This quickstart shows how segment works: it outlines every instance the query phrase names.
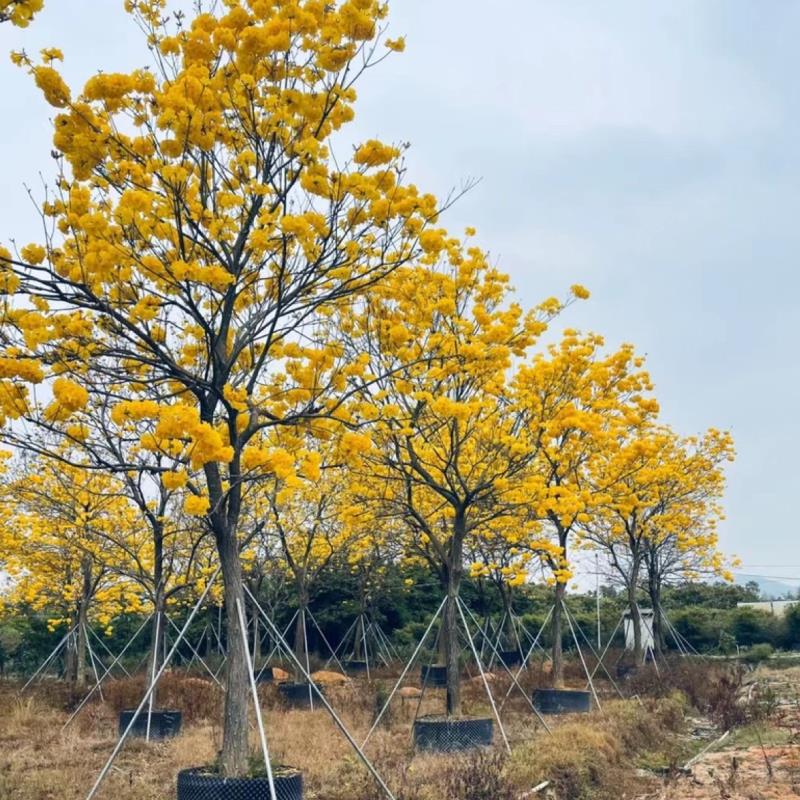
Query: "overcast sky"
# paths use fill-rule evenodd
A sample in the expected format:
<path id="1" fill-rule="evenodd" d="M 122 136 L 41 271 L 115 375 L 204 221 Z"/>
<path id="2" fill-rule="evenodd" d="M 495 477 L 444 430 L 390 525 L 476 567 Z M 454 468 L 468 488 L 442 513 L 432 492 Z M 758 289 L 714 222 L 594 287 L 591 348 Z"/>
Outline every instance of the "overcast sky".
<path id="1" fill-rule="evenodd" d="M 593 291 L 591 300 L 569 310 L 557 324 L 603 333 L 611 346 L 628 340 L 646 355 L 666 421 L 686 435 L 712 426 L 731 429 L 737 444 L 738 460 L 730 469 L 722 547 L 743 558 L 742 572 L 800 577 L 800 556 L 795 525 L 800 377 L 797 330 L 800 161 L 800 50 L 800 3 L 727 0 L 665 0 L 661 2 L 576 0 L 393 0 L 390 34 L 407 36 L 407 51 L 381 64 L 361 85 L 353 136 L 411 142 L 410 177 L 422 187 L 442 195 L 471 178 L 482 180 L 443 220 L 454 232 L 474 224 L 481 242 L 512 277 L 521 301 L 531 304 L 580 282 Z M 58 44 L 66 53 L 65 73 L 74 84 L 99 69 L 114 71 L 148 63 L 139 33 L 121 10 L 122 0 L 48 0 L 45 11 L 27 31 L 0 27 L 0 52 Z M 4 121 L 0 239 L 35 240 L 38 220 L 22 186 L 51 174 L 49 112 L 27 76 L 6 61 L 0 68 Z"/>

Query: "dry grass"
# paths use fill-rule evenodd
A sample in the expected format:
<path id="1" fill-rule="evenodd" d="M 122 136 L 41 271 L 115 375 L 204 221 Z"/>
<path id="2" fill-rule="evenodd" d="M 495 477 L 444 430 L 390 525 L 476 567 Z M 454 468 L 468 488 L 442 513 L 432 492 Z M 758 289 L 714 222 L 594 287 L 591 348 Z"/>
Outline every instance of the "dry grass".
<path id="1" fill-rule="evenodd" d="M 681 721 L 674 700 L 664 699 L 645 710 L 635 703 L 616 701 L 604 705 L 604 715 L 552 719 L 554 736 L 547 736 L 537 724 L 523 698 L 512 698 L 503 711 L 514 752 L 510 759 L 499 749 L 464 757 L 413 754 L 410 729 L 417 701 L 394 702 L 388 721 L 377 729 L 366 750 L 400 800 L 511 800 L 543 779 L 551 780 L 559 798 L 612 797 L 611 789 L 637 750 L 650 746 Z M 83 800 L 116 742 L 118 709 L 137 705 L 143 682 L 134 679 L 109 683 L 105 702 L 91 703 L 64 733 L 60 730 L 68 715 L 66 694 L 52 684 L 39 689 L 19 700 L 14 686 L 0 684 L 0 798 L 7 800 Z M 210 681 L 167 674 L 161 687 L 158 706 L 182 708 L 185 715 L 183 734 L 172 741 L 148 744 L 136 739 L 126 744 L 98 797 L 132 800 L 168 800 L 173 797 L 177 770 L 212 762 L 220 745 L 220 692 Z M 260 690 L 273 760 L 300 768 L 305 775 L 307 800 L 378 800 L 381 794 L 325 711 L 286 710 L 272 685 L 261 685 Z M 360 743 L 389 684 L 358 682 L 328 689 L 325 693 Z M 464 685 L 465 712 L 477 714 L 491 713 L 481 682 L 473 680 Z M 441 712 L 442 692 L 427 691 L 419 713 Z M 504 680 L 496 677 L 492 683 L 501 691 Z"/>

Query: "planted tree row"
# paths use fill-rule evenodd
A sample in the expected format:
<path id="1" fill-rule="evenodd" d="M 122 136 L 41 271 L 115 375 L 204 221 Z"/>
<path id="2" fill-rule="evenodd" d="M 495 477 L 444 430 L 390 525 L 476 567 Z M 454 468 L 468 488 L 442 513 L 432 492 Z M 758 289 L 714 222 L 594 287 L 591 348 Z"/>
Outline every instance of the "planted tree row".
<path id="1" fill-rule="evenodd" d="M 347 550 L 355 570 L 384 559 L 428 563 L 438 577 L 446 601 L 440 643 L 447 674 L 447 712 L 461 714 L 458 598 L 465 573 L 492 575 L 508 588 L 536 576 L 540 566 L 553 586 L 553 680 L 562 683 L 561 631 L 564 599 L 576 549 L 601 548 L 626 583 L 641 658 L 636 590 L 643 565 L 655 565 L 656 593 L 668 572 L 721 570 L 716 531 L 725 461 L 733 456 L 730 436 L 712 429 L 698 438 L 681 438 L 660 420 L 650 378 L 632 346 L 608 350 L 601 336 L 567 330 L 547 349 L 539 340 L 573 301 L 589 298 L 582 285 L 525 310 L 469 230 L 459 238 L 440 225 L 448 206 L 409 181 L 402 147 L 373 140 L 342 146 L 361 78 L 404 42 L 384 36 L 385 5 L 374 0 L 229 2 L 170 17 L 165 0 L 126 2 L 151 63 L 129 73 L 98 72 L 80 90 L 69 86 L 58 70 L 59 49 L 14 55 L 52 106 L 56 173 L 41 205 L 42 241 L 0 251 L 3 287 L 0 348 L 0 403 L 4 440 L 13 448 L 4 500 L 15 588 L 48 584 L 68 606 L 69 621 L 84 619 L 91 600 L 100 619 L 107 607 L 151 606 L 157 632 L 171 603 L 190 602 L 219 569 L 229 639 L 221 768 L 226 777 L 248 771 L 248 674 L 239 610 L 247 605 L 245 582 L 259 579 L 258 565 L 280 564 L 291 574 L 300 608 L 306 610 L 310 588 L 333 555 Z M 11 2 L 0 13 L 22 25 L 38 6 Z M 307 614 L 300 613 L 294 641 L 299 655 L 305 644 Z M 152 671 L 159 663 L 158 635 L 153 635 Z"/>

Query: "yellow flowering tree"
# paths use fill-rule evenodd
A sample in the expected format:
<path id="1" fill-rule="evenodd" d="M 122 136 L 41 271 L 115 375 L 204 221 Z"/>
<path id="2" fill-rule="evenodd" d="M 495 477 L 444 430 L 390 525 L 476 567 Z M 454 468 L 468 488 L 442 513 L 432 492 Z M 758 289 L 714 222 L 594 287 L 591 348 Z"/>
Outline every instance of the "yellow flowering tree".
<path id="1" fill-rule="evenodd" d="M 105 537 L 113 530 L 130 532 L 130 509 L 119 491 L 119 482 L 104 474 L 56 462 L 48 458 L 26 457 L 18 460 L 10 472 L 4 489 L 3 524 L 0 530 L 0 548 L 3 552 L 3 568 L 10 580 L 2 598 L 4 605 L 23 603 L 35 612 L 48 612 L 50 626 L 75 627 L 75 637 L 67 645 L 66 678 L 77 688 L 84 687 L 87 670 L 87 625 L 93 622 L 107 628 L 120 612 L 140 610 L 140 602 L 136 586 L 118 574 L 122 559 Z"/>
<path id="2" fill-rule="evenodd" d="M 535 559 L 545 559 L 547 552 L 554 560 L 561 554 L 556 545 L 546 539 L 539 526 L 529 523 L 522 526 L 517 516 L 492 522 L 480 530 L 467 547 L 471 576 L 478 581 L 479 597 L 482 593 L 481 581 L 486 580 L 495 588 L 501 601 L 503 612 L 503 627 L 498 632 L 505 641 L 505 650 L 519 650 L 521 645 L 514 622 L 514 589 L 526 582 Z M 487 616 L 485 631 L 486 636 L 490 633 L 489 620 Z"/>
<path id="3" fill-rule="evenodd" d="M 519 515 L 539 480 L 530 470 L 537 444 L 529 435 L 528 411 L 517 402 L 509 379 L 514 358 L 522 358 L 563 304 L 554 299 L 529 312 L 508 301 L 508 278 L 490 266 L 479 248 L 466 247 L 440 230 L 429 231 L 428 255 L 420 267 L 400 269 L 372 293 L 360 318 L 339 325 L 352 340 L 354 369 L 366 369 L 373 380 L 353 418 L 373 422 L 373 447 L 364 457 L 370 469 L 362 477 L 364 493 L 379 508 L 406 523 L 408 551 L 429 563 L 440 577 L 447 600 L 440 639 L 447 671 L 447 714 L 461 714 L 457 603 L 470 540 L 492 525 L 512 518 L 525 525 Z"/>
<path id="4" fill-rule="evenodd" d="M 275 537 L 279 544 L 279 551 L 291 578 L 299 611 L 294 629 L 294 652 L 299 664 L 308 665 L 308 609 L 311 591 L 316 581 L 336 555 L 343 556 L 347 551 L 351 537 L 351 532 L 344 515 L 342 501 L 349 473 L 338 464 L 335 438 L 318 450 L 309 450 L 300 469 L 257 485 L 258 501 L 263 502 L 266 534 Z M 302 682 L 302 672 L 295 668 L 295 679 Z"/>
<path id="5" fill-rule="evenodd" d="M 729 433 L 711 429 L 703 436 L 682 439 L 666 426 L 648 425 L 623 441 L 615 451 L 603 453 L 593 464 L 591 480 L 597 486 L 600 499 L 596 514 L 583 527 L 582 537 L 590 547 L 601 550 L 608 558 L 613 572 L 626 591 L 634 636 L 634 659 L 639 663 L 643 656 L 641 618 L 637 598 L 642 570 L 648 555 L 648 547 L 667 543 L 684 553 L 687 564 L 697 558 L 711 566 L 720 565 L 715 549 L 716 540 L 713 530 L 721 513 L 719 503 L 724 487 L 723 463 L 733 458 L 733 444 Z M 708 526 L 706 531 L 697 525 Z"/>
<path id="6" fill-rule="evenodd" d="M 198 487 L 184 508 L 204 521 L 216 544 L 224 584 L 230 645 L 221 769 L 226 776 L 247 771 L 247 674 L 237 608 L 243 601 L 239 529 L 245 459 L 265 476 L 275 474 L 270 453 L 248 454 L 252 442 L 264 428 L 335 416 L 343 397 L 338 378 L 346 364 L 319 319 L 335 309 L 342 313 L 400 265 L 410 262 L 428 245 L 426 234 L 439 209 L 435 199 L 407 183 L 400 149 L 371 139 L 347 153 L 333 154 L 332 138 L 352 117 L 358 79 L 390 50 L 402 50 L 402 40 L 379 40 L 386 5 L 376 0 L 223 2 L 190 18 L 170 16 L 167 0 L 130 0 L 125 5 L 143 31 L 153 64 L 128 73 L 100 72 L 75 92 L 57 70 L 58 50 L 44 51 L 40 63 L 18 53 L 16 63 L 29 70 L 55 114 L 53 144 L 61 171 L 42 208 L 46 240 L 1 255 L 3 291 L 25 297 L 26 304 L 5 303 L 0 375 L 3 418 L 42 420 L 48 411 L 37 406 L 29 386 L 61 380 L 52 421 L 63 425 L 87 403 L 106 404 L 118 414 L 156 422 L 140 444 L 153 451 L 167 451 L 180 460 Z"/>
<path id="7" fill-rule="evenodd" d="M 31 435 L 23 429 L 9 428 L 4 438 L 20 452 L 35 452 L 40 459 L 54 454 L 53 440 L 62 442 L 57 465 L 72 470 L 88 470 L 114 476 L 115 491 L 119 497 L 127 499 L 125 523 L 98 532 L 108 553 L 118 555 L 108 563 L 122 578 L 137 585 L 143 597 L 142 610 L 152 610 L 150 673 L 157 671 L 164 651 L 162 646 L 168 623 L 165 616 L 168 606 L 189 597 L 213 569 L 210 565 L 210 544 L 205 527 L 183 509 L 198 492 L 175 453 L 141 446 L 152 434 L 156 424 L 151 419 L 139 419 L 125 411 L 129 407 L 122 398 L 131 394 L 117 389 L 117 403 L 111 407 L 105 398 L 99 403 L 103 388 L 93 384 L 94 375 L 87 374 L 82 387 L 60 376 L 52 382 L 53 398 L 36 420 L 38 428 L 47 430 L 44 436 Z"/>
<path id="8" fill-rule="evenodd" d="M 662 603 L 662 591 L 664 586 L 713 576 L 728 581 L 734 580 L 731 568 L 738 563 L 736 558 L 726 558 L 719 549 L 718 521 L 723 518 L 712 494 L 702 498 L 704 489 L 699 487 L 699 496 L 687 502 L 683 521 L 662 529 L 656 524 L 644 542 L 643 576 L 640 582 L 649 599 L 653 613 L 652 628 L 654 645 L 660 652 L 666 644 L 665 626 Z"/>
<path id="9" fill-rule="evenodd" d="M 581 525 L 591 519 L 601 498 L 590 479 L 593 463 L 604 454 L 616 453 L 620 437 L 657 413 L 657 403 L 646 395 L 651 388 L 648 374 L 642 368 L 643 363 L 627 345 L 612 353 L 603 352 L 603 338 L 595 334 L 582 335 L 572 330 L 566 330 L 561 340 L 520 367 L 515 378 L 515 389 L 527 409 L 531 435 L 538 444 L 537 459 L 533 468 L 540 480 L 537 493 L 530 498 L 529 515 L 543 524 L 544 530 L 534 541 L 534 546 L 554 586 L 555 601 L 552 618 L 552 678 L 555 687 L 563 686 L 562 627 L 563 601 L 571 574 L 569 559 L 571 546 Z M 555 547 L 542 550 L 539 540 L 542 535 L 549 537 Z"/>

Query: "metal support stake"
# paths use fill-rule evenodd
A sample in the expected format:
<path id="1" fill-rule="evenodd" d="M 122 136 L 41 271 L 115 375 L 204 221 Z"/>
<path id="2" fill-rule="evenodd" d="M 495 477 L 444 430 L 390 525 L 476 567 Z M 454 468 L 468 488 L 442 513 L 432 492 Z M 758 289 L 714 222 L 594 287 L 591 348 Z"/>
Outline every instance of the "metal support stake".
<path id="1" fill-rule="evenodd" d="M 103 648 L 107 654 L 114 660 L 116 660 L 114 654 L 107 646 L 103 641 L 101 636 L 98 635 L 95 631 L 88 627 L 88 631 Z M 119 665 L 120 669 L 124 672 L 127 677 L 131 677 L 130 674 L 121 663 Z"/>
<path id="2" fill-rule="evenodd" d="M 365 618 L 363 614 L 361 616 L 362 645 L 364 651 L 364 655 L 366 666 L 366 672 L 368 682 L 370 679 L 370 673 L 369 656 L 367 643 L 366 636 L 366 629 Z"/>
<path id="3" fill-rule="evenodd" d="M 295 665 L 304 675 L 330 714 L 335 723 L 369 771 L 389 800 L 395 800 L 394 796 L 380 775 L 358 745 L 323 693 L 318 690 L 311 677 L 286 642 L 280 632 L 260 605 L 247 586 L 243 587 L 254 602 L 262 617 L 276 638 L 281 643 Z"/>
<path id="4" fill-rule="evenodd" d="M 519 627 L 521 624 L 519 620 L 512 613 L 512 627 L 514 634 L 518 651 L 522 655 L 523 649 L 522 642 L 519 633 Z"/>
<path id="5" fill-rule="evenodd" d="M 273 647 L 264 663 L 256 676 L 256 680 L 258 681 L 263 673 L 268 667 L 269 663 L 276 652 L 280 651 L 280 643 L 276 643 Z M 286 636 L 294 623 L 299 612 L 298 609 L 291 618 L 283 633 L 284 638 Z"/>
<path id="6" fill-rule="evenodd" d="M 19 694 L 22 694 L 34 680 L 51 662 L 57 655 L 67 642 L 76 629 L 74 625 L 63 637 L 41 665 L 37 669 L 20 690 Z"/>
<path id="7" fill-rule="evenodd" d="M 590 673 L 588 669 L 574 629 L 568 612 L 565 605 L 562 600 L 562 607 L 565 612 L 565 616 L 569 625 L 584 671 L 588 678 Z M 595 701 L 597 705 L 598 709 L 602 711 L 602 707 L 598 698 L 593 681 L 590 680 L 590 687 Z"/>
<path id="8" fill-rule="evenodd" d="M 522 663 L 514 676 L 516 682 L 524 670 L 534 650 L 537 646 L 540 638 L 547 625 L 555 607 L 551 606 L 545 619 L 536 635 L 525 656 Z M 510 695 L 514 687 L 512 684 L 509 688 L 501 704 L 502 708 Z"/>
<path id="9" fill-rule="evenodd" d="M 143 708 L 148 701 L 158 680 L 164 671 L 195 616 L 220 572 L 222 567 L 217 567 L 215 571 L 211 576 L 195 606 L 194 606 L 159 670 L 133 714 L 129 723 L 113 750 L 109 758 L 100 773 L 95 783 L 87 796 L 85 800 L 92 800 L 96 794 L 134 725 Z"/>
<path id="10" fill-rule="evenodd" d="M 91 689 L 64 724 L 62 730 L 66 728 L 77 715 L 99 687 L 101 682 L 107 677 L 115 665 L 122 657 L 133 642 L 151 619 L 152 614 L 149 614 L 119 654 L 102 675 L 99 682 Z"/>
<path id="11" fill-rule="evenodd" d="M 700 653 L 696 649 L 676 628 L 664 611 L 662 606 L 661 611 L 662 618 L 666 623 L 675 640 L 679 643 L 682 642 L 687 651 L 690 651 L 704 661 L 707 661 L 706 657 Z"/>
<path id="12" fill-rule="evenodd" d="M 155 640 L 153 644 L 153 658 L 151 666 L 151 685 L 155 688 L 155 675 L 161 641 L 160 637 L 161 629 L 161 612 L 157 610 L 155 623 L 156 627 L 155 634 Z M 146 741 L 150 742 L 150 730 L 154 699 L 154 691 L 150 690 L 149 699 L 147 720 L 146 729 Z M 177 649 L 178 642 L 175 645 Z"/>
<path id="13" fill-rule="evenodd" d="M 500 650 L 506 621 L 508 617 L 508 612 L 504 611 L 499 625 L 497 629 L 497 633 L 493 644 L 491 640 L 488 643 L 491 649 L 491 655 L 488 668 L 491 670 L 493 668 L 495 661 L 495 654 Z"/>
<path id="14" fill-rule="evenodd" d="M 541 714 L 509 668 L 505 663 L 500 653 L 490 641 L 490 646 L 494 648 L 493 654 L 506 672 L 511 678 L 513 684 L 509 688 L 509 692 L 516 687 L 522 695 L 540 722 L 548 733 L 552 732 Z M 476 627 L 480 630 L 479 623 L 469 608 L 467 606 L 467 611 Z M 471 642 L 471 633 L 467 627 L 467 635 Z M 459 604 L 465 607 L 463 603 Z"/>
<path id="15" fill-rule="evenodd" d="M 381 719 L 388 708 L 394 696 L 400 687 L 408 671 L 417 657 L 432 629 L 434 624 L 441 613 L 447 600 L 445 596 L 430 621 L 423 635 L 420 639 L 413 653 L 403 669 L 386 702 L 378 714 L 362 744 L 362 748 L 365 747 L 370 737 L 378 725 Z"/>
<path id="16" fill-rule="evenodd" d="M 593 678 L 597 671 L 604 662 L 604 659 L 624 618 L 624 612 L 619 618 L 616 625 L 603 650 L 599 657 L 598 663 L 591 672 L 590 678 Z"/>
<path id="17" fill-rule="evenodd" d="M 217 685 L 224 690 L 222 683 L 218 679 L 204 660 L 199 654 L 193 645 L 189 642 L 188 638 L 184 638 L 184 642 L 189 648 L 193 654 L 192 659 L 196 658 L 205 669 Z M 180 630 L 179 626 L 165 613 L 164 617 L 175 630 L 179 632 Z"/>
<path id="18" fill-rule="evenodd" d="M 326 661 L 324 666 L 327 668 L 332 660 L 336 658 L 339 652 L 342 648 L 344 644 L 348 639 L 351 632 L 357 623 L 357 618 L 348 628 L 340 641 L 338 646 L 335 649 L 331 658 Z"/>
<path id="19" fill-rule="evenodd" d="M 388 657 L 387 666 L 392 659 L 399 659 L 399 654 L 380 626 L 373 622 L 374 626 L 379 638 L 383 643 L 385 651 Z"/>
<path id="20" fill-rule="evenodd" d="M 652 655 L 653 663 L 657 675 L 660 679 L 661 672 L 657 661 L 656 652 L 654 647 L 654 634 L 652 629 L 642 617 L 642 622 L 644 623 L 646 631 L 650 634 L 651 640 L 653 644 L 645 648 L 645 661 L 646 659 L 648 649 Z"/>
<path id="21" fill-rule="evenodd" d="M 344 667 L 336 656 L 329 642 L 318 623 L 315 617 L 309 609 L 308 611 L 308 615 L 328 650 L 332 655 L 343 674 L 346 674 Z"/>
<path id="22" fill-rule="evenodd" d="M 380 629 L 371 620 L 367 629 L 368 634 L 371 634 L 375 643 L 374 650 L 374 656 L 377 662 L 378 659 L 383 662 L 384 666 L 388 667 L 390 664 L 390 660 L 384 644 L 380 636 Z"/>
<path id="23" fill-rule="evenodd" d="M 90 643 L 89 637 L 85 625 L 83 626 L 85 642 L 96 684 L 100 688 L 98 689 L 102 701 L 105 702 L 100 683 L 99 674 L 97 668 L 95 655 Z"/>
<path id="24" fill-rule="evenodd" d="M 241 601 L 237 597 L 236 602 L 245 655 L 247 660 L 248 674 L 253 700 L 266 772 L 271 800 L 277 800 L 276 792 L 266 737 L 257 690 L 252 659 L 250 654 L 246 621 Z"/>
<path id="25" fill-rule="evenodd" d="M 187 639 L 186 642 L 192 650 L 192 657 L 185 666 L 186 671 L 189 672 L 193 666 L 194 662 L 202 647 L 207 630 L 207 626 L 203 628 L 198 639 L 196 648 L 192 648 Z M 171 618 L 167 618 L 171 625 L 175 625 Z"/>
<path id="26" fill-rule="evenodd" d="M 465 617 L 460 599 L 456 597 L 456 606 L 458 610 L 471 647 L 472 653 L 475 659 L 482 678 L 491 707 L 495 717 L 508 753 L 512 753 L 499 713 L 495 704 L 493 696 L 485 675 L 481 661 L 473 640 Z"/>
<path id="27" fill-rule="evenodd" d="M 304 648 L 306 667 L 306 674 L 310 675 L 310 666 L 308 640 L 306 622 L 306 611 L 304 606 L 301 611 L 301 621 L 303 637 Z M 308 688 L 309 694 L 310 711 L 314 711 L 314 700 L 313 695 L 314 693 L 310 679 L 309 680 Z"/>
<path id="28" fill-rule="evenodd" d="M 583 638 L 593 656 L 598 660 L 597 666 L 601 667 L 617 693 L 621 699 L 626 699 L 618 685 L 607 669 L 594 649 L 588 637 L 579 625 L 577 620 L 571 613 L 564 603 L 565 612 L 568 616 L 572 616 L 575 627 Z M 590 674 L 594 677 L 594 671 Z"/>

